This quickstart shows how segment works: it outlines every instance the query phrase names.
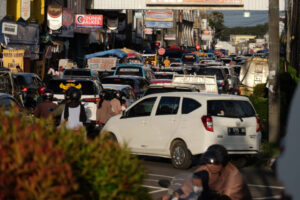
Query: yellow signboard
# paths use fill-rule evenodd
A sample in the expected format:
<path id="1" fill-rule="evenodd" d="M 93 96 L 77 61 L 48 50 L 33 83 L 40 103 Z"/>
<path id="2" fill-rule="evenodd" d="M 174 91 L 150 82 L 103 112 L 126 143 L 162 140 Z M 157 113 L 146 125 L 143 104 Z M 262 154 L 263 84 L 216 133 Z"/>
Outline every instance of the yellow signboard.
<path id="1" fill-rule="evenodd" d="M 24 70 L 24 59 L 23 61 L 25 51 L 24 49 L 14 50 L 5 50 L 7 49 L 3 50 L 3 66 L 9 68 L 11 71 L 16 72 L 17 72 L 16 66 L 17 67 L 18 65 L 23 72 Z"/>

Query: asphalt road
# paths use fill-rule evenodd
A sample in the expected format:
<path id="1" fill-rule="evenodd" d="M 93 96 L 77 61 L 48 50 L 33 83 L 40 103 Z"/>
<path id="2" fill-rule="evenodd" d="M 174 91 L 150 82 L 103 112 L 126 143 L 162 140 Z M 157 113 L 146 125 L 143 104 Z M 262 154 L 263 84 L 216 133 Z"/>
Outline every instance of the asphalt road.
<path id="1" fill-rule="evenodd" d="M 240 169 L 250 189 L 252 196 L 254 200 L 268 200 L 279 199 L 280 195 L 284 188 L 276 178 L 274 174 L 271 170 L 267 169 L 261 169 L 249 166 Z M 173 168 L 171 164 L 170 160 L 166 159 L 147 157 L 140 157 L 147 172 L 147 177 L 143 186 L 148 188 L 149 192 L 154 199 L 161 199 L 162 195 L 166 194 L 168 190 L 159 186 L 157 182 L 161 179 L 166 179 L 171 180 L 175 176 L 179 174 L 188 173 L 194 171 L 198 166 L 194 166 L 187 170 L 181 170 Z"/>

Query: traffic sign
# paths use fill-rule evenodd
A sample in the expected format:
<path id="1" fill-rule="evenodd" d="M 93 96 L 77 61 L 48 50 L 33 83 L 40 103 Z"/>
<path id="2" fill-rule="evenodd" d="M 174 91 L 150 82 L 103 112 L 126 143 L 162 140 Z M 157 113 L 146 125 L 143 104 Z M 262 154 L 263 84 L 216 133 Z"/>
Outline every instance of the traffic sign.
<path id="1" fill-rule="evenodd" d="M 196 50 L 199 50 L 200 49 L 200 45 L 196 45 Z"/>
<path id="2" fill-rule="evenodd" d="M 160 48 L 158 51 L 159 56 L 160 55 L 164 55 L 165 53 L 165 49 L 164 48 Z"/>

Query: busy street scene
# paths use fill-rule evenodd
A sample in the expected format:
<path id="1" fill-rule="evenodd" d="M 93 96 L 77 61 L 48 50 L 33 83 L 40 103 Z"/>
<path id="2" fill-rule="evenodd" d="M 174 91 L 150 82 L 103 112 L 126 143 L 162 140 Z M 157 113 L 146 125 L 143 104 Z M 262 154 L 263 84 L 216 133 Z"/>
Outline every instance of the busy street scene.
<path id="1" fill-rule="evenodd" d="M 298 85 L 300 65 L 300 2 L 296 0 L 0 0 L 0 122 L 0 199 L 54 199 L 169 200 L 300 200 L 298 181 L 300 177 L 299 145 L 300 89 Z"/>

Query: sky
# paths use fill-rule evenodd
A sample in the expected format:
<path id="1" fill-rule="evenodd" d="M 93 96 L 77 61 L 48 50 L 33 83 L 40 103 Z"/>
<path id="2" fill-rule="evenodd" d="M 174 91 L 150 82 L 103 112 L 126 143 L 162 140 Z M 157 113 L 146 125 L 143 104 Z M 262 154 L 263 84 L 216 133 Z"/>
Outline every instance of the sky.
<path id="1" fill-rule="evenodd" d="M 221 12 L 224 14 L 224 25 L 230 28 L 234 27 L 243 26 L 255 26 L 259 24 L 264 24 L 268 22 L 269 21 L 268 12 L 269 11 L 246 11 L 251 13 L 249 18 L 245 18 L 244 15 L 244 11 L 242 10 L 224 10 L 222 11 L 218 11 Z M 280 12 L 283 14 L 284 16 L 284 12 Z"/>

